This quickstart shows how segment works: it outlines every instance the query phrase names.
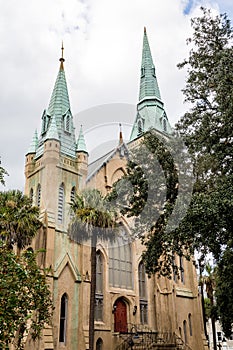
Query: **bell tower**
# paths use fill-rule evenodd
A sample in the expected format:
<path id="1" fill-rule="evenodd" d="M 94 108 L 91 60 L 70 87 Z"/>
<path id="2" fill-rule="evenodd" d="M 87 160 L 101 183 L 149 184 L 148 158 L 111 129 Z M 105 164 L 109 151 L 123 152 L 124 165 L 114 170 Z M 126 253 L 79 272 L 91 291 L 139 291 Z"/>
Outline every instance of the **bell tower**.
<path id="1" fill-rule="evenodd" d="M 62 54 L 58 73 L 48 108 L 44 110 L 42 116 L 41 131 L 39 136 L 35 133 L 26 156 L 25 171 L 25 194 L 31 197 L 34 205 L 40 207 L 41 218 L 44 226 L 35 239 L 33 245 L 34 249 L 44 248 L 43 258 L 39 258 L 40 264 L 49 269 L 48 278 L 55 307 L 53 314 L 53 321 L 54 327 L 45 330 L 45 334 L 41 341 L 40 349 L 61 349 L 78 349 L 78 339 L 77 332 L 72 332 L 73 328 L 78 329 L 78 298 L 81 279 L 78 269 L 79 246 L 70 241 L 67 231 L 71 217 L 70 204 L 79 188 L 81 181 L 85 181 L 86 173 L 82 162 L 81 166 L 75 137 L 75 133 L 64 68 L 63 45 L 62 46 Z M 68 310 L 66 322 L 66 342 L 64 335 L 64 327 L 59 327 L 60 321 L 60 304 L 66 300 Z M 84 151 L 86 158 L 88 151 Z"/>

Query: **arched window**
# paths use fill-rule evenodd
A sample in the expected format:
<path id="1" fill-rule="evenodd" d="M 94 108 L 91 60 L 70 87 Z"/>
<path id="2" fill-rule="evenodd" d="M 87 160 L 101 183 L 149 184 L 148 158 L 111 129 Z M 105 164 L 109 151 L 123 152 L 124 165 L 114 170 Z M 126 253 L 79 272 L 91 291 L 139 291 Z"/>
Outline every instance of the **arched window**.
<path id="1" fill-rule="evenodd" d="M 176 284 L 177 282 L 177 278 L 178 280 L 177 276 L 178 278 L 177 272 L 176 259 L 174 255 L 173 256 L 172 260 L 173 274 L 173 279 Z"/>
<path id="2" fill-rule="evenodd" d="M 76 188 L 74 187 L 76 186 L 72 187 L 70 195 L 70 202 L 73 203 L 75 198 Z"/>
<path id="3" fill-rule="evenodd" d="M 146 298 L 147 295 L 146 290 L 146 280 L 145 267 L 143 263 L 144 262 L 140 262 L 138 269 L 139 279 L 139 292 L 140 298 Z"/>
<path id="4" fill-rule="evenodd" d="M 58 222 L 61 223 L 63 222 L 64 216 L 64 184 L 62 183 L 59 188 L 58 195 Z"/>
<path id="5" fill-rule="evenodd" d="M 140 261 L 138 268 L 138 275 L 139 287 L 139 291 L 140 311 L 140 320 L 141 324 L 147 324 L 148 322 L 148 305 L 147 296 L 146 277 L 145 266 L 142 261 L 141 263 Z"/>
<path id="6" fill-rule="evenodd" d="M 63 118 L 64 129 L 65 131 L 70 132 L 71 122 L 70 124 L 71 118 L 69 114 L 63 117 L 64 119 Z"/>
<path id="7" fill-rule="evenodd" d="M 74 187 L 72 187 L 70 195 L 70 204 L 72 205 L 74 201 L 75 197 L 76 191 L 75 185 Z M 71 207 L 70 208 L 70 218 L 73 219 L 74 217 L 74 213 Z"/>
<path id="8" fill-rule="evenodd" d="M 189 333 L 191 337 L 192 335 L 192 317 L 191 313 L 189 313 L 188 317 L 189 329 Z"/>
<path id="9" fill-rule="evenodd" d="M 96 350 L 103 350 L 103 340 L 100 338 L 99 337 L 96 343 Z"/>
<path id="10" fill-rule="evenodd" d="M 180 275 L 181 281 L 184 285 L 185 282 L 184 275 L 184 269 L 183 258 L 184 257 L 180 256 Z"/>
<path id="11" fill-rule="evenodd" d="M 167 131 L 167 123 L 166 119 L 163 119 L 163 129 L 166 133 Z"/>
<path id="12" fill-rule="evenodd" d="M 30 189 L 29 197 L 32 203 L 33 203 L 33 197 L 34 193 L 33 192 L 33 188 Z"/>
<path id="13" fill-rule="evenodd" d="M 184 338 L 184 342 L 187 343 L 187 323 L 185 319 L 183 322 L 183 328 Z"/>
<path id="14" fill-rule="evenodd" d="M 37 187 L 37 193 L 36 204 L 39 208 L 41 204 L 41 186 L 39 183 Z"/>
<path id="15" fill-rule="evenodd" d="M 103 259 L 102 255 L 100 251 L 97 251 L 96 256 L 96 292 L 99 293 L 103 293 Z"/>
<path id="16" fill-rule="evenodd" d="M 132 267 L 131 246 L 130 241 L 124 228 L 122 227 L 121 231 L 118 237 L 111 245 L 109 249 L 109 282 L 110 286 L 121 288 L 132 289 Z"/>
<path id="17" fill-rule="evenodd" d="M 138 122 L 138 134 L 141 134 L 143 131 L 143 124 L 141 119 L 139 119 Z"/>
<path id="18" fill-rule="evenodd" d="M 46 115 L 45 110 L 42 117 L 42 135 L 46 130 Z"/>
<path id="19" fill-rule="evenodd" d="M 96 288 L 95 301 L 96 299 L 95 308 L 95 320 L 100 321 L 104 320 L 103 319 L 103 257 L 100 251 L 97 251 L 96 256 Z"/>
<path id="20" fill-rule="evenodd" d="M 68 298 L 66 293 L 62 295 L 60 306 L 60 321 L 59 338 L 59 342 L 64 343 L 66 342 L 66 338 L 67 322 L 68 301 Z"/>

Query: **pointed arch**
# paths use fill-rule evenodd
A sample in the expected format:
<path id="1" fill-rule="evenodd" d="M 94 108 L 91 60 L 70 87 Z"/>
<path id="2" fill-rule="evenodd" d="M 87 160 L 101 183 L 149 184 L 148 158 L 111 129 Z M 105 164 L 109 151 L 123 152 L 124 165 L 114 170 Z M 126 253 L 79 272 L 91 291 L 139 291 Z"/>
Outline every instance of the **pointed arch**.
<path id="1" fill-rule="evenodd" d="M 74 185 L 71 189 L 70 196 L 70 202 L 73 203 L 75 198 L 76 191 L 76 187 Z"/>
<path id="2" fill-rule="evenodd" d="M 33 188 L 31 188 L 29 193 L 29 197 L 32 203 L 33 203 L 33 199 L 34 193 Z"/>
<path id="3" fill-rule="evenodd" d="M 189 335 L 192 336 L 192 316 L 190 312 L 188 315 L 189 330 Z"/>
<path id="4" fill-rule="evenodd" d="M 141 324 L 147 324 L 148 322 L 148 309 L 147 290 L 146 275 L 145 266 L 143 262 L 141 261 L 138 266 L 138 274 L 139 292 L 140 312 L 140 320 Z"/>
<path id="5" fill-rule="evenodd" d="M 120 232 L 119 237 L 113 242 L 109 248 L 109 282 L 110 286 L 128 289 L 132 289 L 133 285 L 132 264 L 132 247 L 131 242 L 126 230 L 122 225 Z"/>
<path id="6" fill-rule="evenodd" d="M 98 338 L 96 342 L 96 350 L 103 350 L 103 340 L 100 338 Z"/>
<path id="7" fill-rule="evenodd" d="M 62 343 L 66 343 L 67 333 L 67 323 L 68 305 L 68 297 L 66 293 L 64 293 L 61 298 L 60 305 L 60 318 L 59 337 L 59 342 Z"/>
<path id="8" fill-rule="evenodd" d="M 37 185 L 37 189 L 36 204 L 39 208 L 41 204 L 41 185 L 39 184 Z"/>
<path id="9" fill-rule="evenodd" d="M 70 203 L 72 206 L 72 204 L 74 201 L 75 200 L 76 188 L 74 185 L 71 189 L 70 196 Z M 69 212 L 70 210 L 70 219 L 73 219 L 74 217 L 74 213 L 70 205 Z"/>
<path id="10" fill-rule="evenodd" d="M 184 262 L 183 258 L 184 260 L 183 256 L 180 255 L 179 257 L 180 269 L 180 278 L 182 283 L 185 284 L 184 268 Z"/>
<path id="11" fill-rule="evenodd" d="M 138 134 L 141 134 L 143 131 L 143 123 L 141 119 L 139 119 L 138 122 L 137 127 L 138 125 Z"/>
<path id="12" fill-rule="evenodd" d="M 103 255 L 99 249 L 96 254 L 96 284 L 95 303 L 95 320 L 100 321 L 104 320 L 103 319 L 103 307 L 104 303 L 103 288 L 103 272 L 104 272 L 103 268 L 103 264 L 104 258 L 103 260 Z"/>
<path id="13" fill-rule="evenodd" d="M 163 120 L 163 128 L 164 132 L 167 132 L 167 122 L 165 118 Z"/>
<path id="14" fill-rule="evenodd" d="M 183 322 L 183 327 L 184 341 L 186 344 L 188 342 L 187 335 L 187 322 L 185 319 Z"/>
<path id="15" fill-rule="evenodd" d="M 114 311 L 114 330 L 115 332 L 126 333 L 128 332 L 127 313 L 127 305 L 125 300 L 122 296 L 115 301 L 113 309 Z"/>
<path id="16" fill-rule="evenodd" d="M 57 215 L 58 221 L 59 223 L 63 223 L 64 217 L 64 213 L 65 191 L 64 183 L 63 183 L 59 186 L 58 195 L 58 217 Z"/>
<path id="17" fill-rule="evenodd" d="M 71 117 L 69 113 L 69 111 L 65 116 L 64 114 L 63 120 L 64 130 L 69 133 L 71 132 Z"/>

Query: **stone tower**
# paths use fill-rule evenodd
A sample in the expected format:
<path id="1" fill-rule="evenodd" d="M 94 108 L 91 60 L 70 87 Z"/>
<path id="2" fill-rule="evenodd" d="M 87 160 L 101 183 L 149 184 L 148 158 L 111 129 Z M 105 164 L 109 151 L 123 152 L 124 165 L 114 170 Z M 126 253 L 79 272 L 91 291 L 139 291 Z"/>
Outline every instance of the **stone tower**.
<path id="1" fill-rule="evenodd" d="M 40 349 L 57 349 L 60 342 L 66 344 L 65 349 L 77 349 L 77 331 L 73 332 L 67 325 L 72 323 L 72 328 L 78 329 L 78 301 L 80 276 L 78 270 L 78 246 L 71 243 L 67 236 L 67 229 L 70 218 L 70 204 L 79 188 L 85 181 L 87 174 L 87 166 L 88 154 L 84 147 L 85 143 L 82 133 L 82 148 L 80 148 L 80 137 L 77 145 L 75 138 L 75 133 L 64 68 L 63 47 L 59 70 L 48 108 L 42 113 L 42 125 L 39 140 L 36 132 L 26 155 L 25 174 L 26 179 L 25 188 L 25 193 L 33 199 L 33 204 L 40 206 L 41 218 L 44 223 L 44 228 L 35 241 L 35 249 L 43 247 L 47 251 L 39 261 L 50 271 L 48 277 L 55 306 L 53 320 L 54 327 L 46 329 L 44 336 L 40 342 Z M 68 319 L 61 324 L 61 313 L 66 311 L 69 297 Z"/>

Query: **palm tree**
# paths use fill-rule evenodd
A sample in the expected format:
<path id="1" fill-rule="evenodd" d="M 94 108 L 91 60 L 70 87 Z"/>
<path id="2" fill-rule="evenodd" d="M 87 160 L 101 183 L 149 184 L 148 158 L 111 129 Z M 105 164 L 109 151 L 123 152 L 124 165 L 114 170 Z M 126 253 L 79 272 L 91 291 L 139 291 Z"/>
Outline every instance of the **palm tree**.
<path id="1" fill-rule="evenodd" d="M 11 249 L 15 243 L 17 247 L 17 252 L 19 256 L 21 248 L 22 249 L 31 243 L 32 239 L 36 234 L 38 230 L 42 225 L 39 219 L 39 208 L 32 206 L 31 200 L 27 196 L 23 195 L 21 191 L 17 190 L 10 190 L 12 191 L 0 192 L 0 233 L 2 240 L 4 240 L 8 248 Z"/>
<path id="2" fill-rule="evenodd" d="M 96 281 L 96 247 L 98 238 L 107 238 L 112 231 L 116 226 L 116 213 L 110 208 L 105 199 L 99 191 L 94 189 L 85 189 L 82 193 L 77 195 L 71 205 L 73 212 L 74 210 L 75 215 L 69 229 L 70 238 L 77 242 L 81 243 L 90 239 L 91 241 L 91 282 L 90 299 L 89 322 L 89 350 L 94 350 L 94 321 L 95 303 Z"/>
<path id="3" fill-rule="evenodd" d="M 213 337 L 213 346 L 214 350 L 217 350 L 216 328 L 215 324 L 216 320 L 216 313 L 214 305 L 214 299 L 215 279 L 215 270 L 210 264 L 206 264 L 205 268 L 206 274 L 201 276 L 201 283 L 205 285 L 206 293 L 208 298 L 210 302 L 211 314 L 211 321 Z"/>

